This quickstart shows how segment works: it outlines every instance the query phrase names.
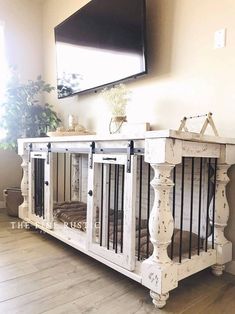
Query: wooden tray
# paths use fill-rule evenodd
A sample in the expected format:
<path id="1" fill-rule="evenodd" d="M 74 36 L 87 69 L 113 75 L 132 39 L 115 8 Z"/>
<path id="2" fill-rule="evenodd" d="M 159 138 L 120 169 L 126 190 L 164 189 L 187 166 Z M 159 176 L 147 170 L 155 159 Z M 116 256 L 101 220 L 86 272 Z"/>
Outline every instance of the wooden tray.
<path id="1" fill-rule="evenodd" d="M 93 135 L 97 134 L 95 132 L 85 131 L 80 132 L 78 131 L 64 131 L 60 132 L 57 131 L 53 132 L 49 132 L 46 134 L 50 137 L 54 137 L 67 136 L 74 136 L 89 135 Z"/>

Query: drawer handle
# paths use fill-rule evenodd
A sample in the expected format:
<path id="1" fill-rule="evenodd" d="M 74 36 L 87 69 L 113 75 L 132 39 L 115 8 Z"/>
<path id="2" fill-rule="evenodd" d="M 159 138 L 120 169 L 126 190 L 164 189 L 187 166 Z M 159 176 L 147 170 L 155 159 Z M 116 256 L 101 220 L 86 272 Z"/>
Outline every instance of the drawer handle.
<path id="1" fill-rule="evenodd" d="M 89 190 L 88 195 L 90 196 L 94 195 L 93 194 L 92 190 Z"/>
<path id="2" fill-rule="evenodd" d="M 117 159 L 118 158 L 104 157 L 103 160 L 106 161 L 116 161 Z"/>

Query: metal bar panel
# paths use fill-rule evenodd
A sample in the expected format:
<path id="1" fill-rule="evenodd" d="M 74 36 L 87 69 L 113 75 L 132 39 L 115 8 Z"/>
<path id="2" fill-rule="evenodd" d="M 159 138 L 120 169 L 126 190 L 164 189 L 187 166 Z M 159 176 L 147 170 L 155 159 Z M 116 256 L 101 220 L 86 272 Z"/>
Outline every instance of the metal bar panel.
<path id="1" fill-rule="evenodd" d="M 38 180 L 38 172 L 37 163 L 37 159 L 34 159 L 34 211 L 37 216 L 38 197 L 39 195 L 37 180 Z"/>
<path id="2" fill-rule="evenodd" d="M 183 227 L 183 223 L 184 205 L 184 183 L 185 165 L 185 157 L 183 157 L 182 160 L 182 168 L 181 179 L 182 177 L 181 186 L 181 205 L 180 222 L 180 237 L 179 254 L 179 261 L 181 264 L 182 256 L 182 245 Z"/>
<path id="3" fill-rule="evenodd" d="M 59 153 L 56 153 L 56 198 L 58 204 L 59 201 Z"/>
<path id="4" fill-rule="evenodd" d="M 209 213 L 210 197 L 210 176 L 211 162 L 211 158 L 209 158 L 208 161 L 208 177 L 207 194 L 207 205 L 206 209 L 207 207 L 206 218 L 206 235 L 205 248 L 205 252 L 207 252 L 208 248 L 208 237 L 209 221 Z"/>
<path id="5" fill-rule="evenodd" d="M 115 168 L 115 169 L 117 172 L 117 176 L 116 180 L 117 178 L 116 187 L 116 212 L 117 210 L 116 217 L 116 227 L 115 232 L 116 230 L 115 239 L 116 240 L 115 247 L 115 253 L 117 253 L 118 245 L 118 232 L 119 216 L 119 165 L 117 164 Z"/>
<path id="6" fill-rule="evenodd" d="M 120 166 L 122 167 L 122 181 L 121 185 L 122 189 L 121 206 L 121 253 L 123 253 L 123 227 L 124 211 L 124 190 L 125 174 L 125 167 L 124 165 Z"/>
<path id="7" fill-rule="evenodd" d="M 217 166 L 217 160 L 215 157 L 214 166 L 214 182 L 213 197 L 213 201 L 212 218 L 212 249 L 214 249 L 214 242 L 215 242 L 214 236 L 215 216 L 215 206 L 216 206 L 215 202 L 216 188 Z"/>
<path id="8" fill-rule="evenodd" d="M 201 210 L 202 194 L 202 183 L 203 167 L 203 158 L 200 158 L 200 166 L 199 183 L 199 201 L 198 218 L 198 237 L 197 250 L 197 254 L 200 255 L 200 247 L 201 241 L 200 237 L 201 229 Z"/>
<path id="9" fill-rule="evenodd" d="M 114 206 L 113 212 L 114 210 L 113 221 L 113 249 L 115 249 L 116 245 L 115 240 L 116 242 L 116 221 L 117 217 L 116 217 L 117 215 L 116 208 L 117 188 L 117 166 L 115 163 L 114 168 L 114 186 L 113 184 L 114 192 L 113 190 L 114 194 L 114 202 L 113 206 Z"/>
<path id="10" fill-rule="evenodd" d="M 69 186 L 69 194 L 70 192 L 69 198 L 71 202 L 72 198 L 72 155 L 70 152 L 69 161 L 69 173 L 70 171 L 69 180 L 70 178 L 69 183 L 70 181 Z"/>
<path id="11" fill-rule="evenodd" d="M 41 160 L 41 180 L 40 182 L 42 191 L 41 195 L 42 193 L 41 204 L 41 215 L 43 218 L 44 220 L 45 216 L 45 204 L 44 200 L 45 182 L 44 184 L 45 180 L 45 162 L 42 158 Z"/>
<path id="12" fill-rule="evenodd" d="M 110 209 L 111 193 L 111 164 L 109 164 L 109 170 L 108 187 L 108 219 L 107 224 L 108 222 L 107 233 L 107 249 L 109 250 L 110 233 Z"/>
<path id="13" fill-rule="evenodd" d="M 140 250 L 141 240 L 141 227 L 142 209 L 142 177 L 143 167 L 142 169 L 143 163 L 143 156 L 141 155 L 139 159 L 140 159 L 139 177 L 139 211 L 138 228 L 138 261 L 140 260 L 141 254 Z"/>
<path id="14" fill-rule="evenodd" d="M 66 201 L 66 154 L 64 154 L 64 201 Z"/>
<path id="15" fill-rule="evenodd" d="M 191 169 L 191 191 L 190 208 L 190 227 L 189 244 L 189 259 L 191 259 L 192 251 L 192 238 L 193 216 L 193 209 L 194 191 L 194 157 L 192 157 L 191 160 L 192 160 Z"/>

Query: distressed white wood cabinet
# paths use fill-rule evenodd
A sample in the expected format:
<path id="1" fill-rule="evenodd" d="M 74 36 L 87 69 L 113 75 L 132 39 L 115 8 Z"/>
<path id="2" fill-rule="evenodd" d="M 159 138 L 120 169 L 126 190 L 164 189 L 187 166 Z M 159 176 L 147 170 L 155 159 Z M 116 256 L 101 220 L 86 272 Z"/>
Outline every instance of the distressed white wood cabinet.
<path id="1" fill-rule="evenodd" d="M 151 296 L 156 307 L 161 308 L 165 305 L 170 291 L 177 287 L 180 280 L 210 266 L 214 274 L 218 276 L 222 274 L 225 264 L 232 260 L 232 244 L 224 237 L 224 229 L 228 223 L 229 211 L 225 190 L 229 180 L 227 174 L 228 168 L 235 163 L 235 140 L 183 132 L 168 130 L 147 132 L 142 136 L 131 138 L 126 135 L 114 135 L 105 137 L 88 136 L 23 139 L 18 140 L 19 154 L 22 158 L 23 177 L 21 187 L 24 201 L 19 210 L 20 218 L 103 263 L 149 288 Z"/>

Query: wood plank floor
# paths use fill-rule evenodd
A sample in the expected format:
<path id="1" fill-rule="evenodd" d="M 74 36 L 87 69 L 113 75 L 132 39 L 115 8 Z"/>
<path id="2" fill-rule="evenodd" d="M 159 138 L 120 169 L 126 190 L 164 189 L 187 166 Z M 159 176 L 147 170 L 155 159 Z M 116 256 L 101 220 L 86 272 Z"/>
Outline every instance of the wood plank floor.
<path id="1" fill-rule="evenodd" d="M 235 276 L 227 274 L 219 278 L 212 276 L 209 271 L 204 271 L 180 282 L 179 287 L 170 293 L 170 298 L 166 307 L 162 310 L 154 309 L 150 299 L 148 290 L 137 283 L 114 271 L 48 235 L 33 231 L 12 229 L 10 222 L 15 220 L 7 216 L 4 210 L 0 210 L 0 314 L 15 313 L 31 314 L 44 313 L 50 314 L 73 313 L 131 314 L 174 313 L 190 313 L 194 314 L 203 313 L 210 314 L 235 313 Z"/>

